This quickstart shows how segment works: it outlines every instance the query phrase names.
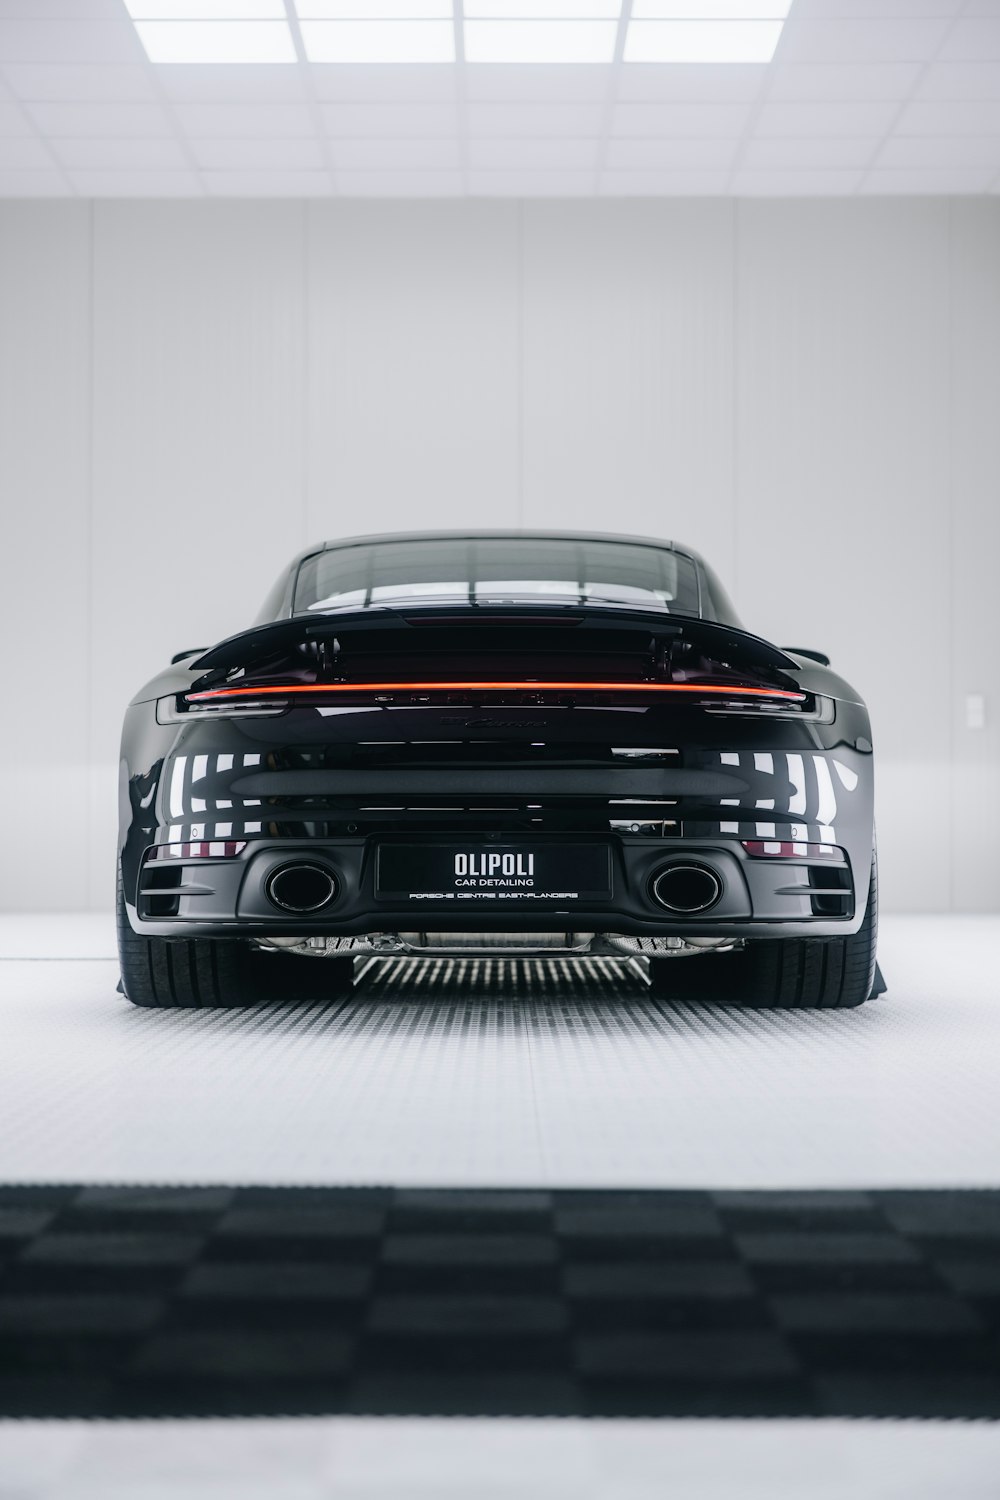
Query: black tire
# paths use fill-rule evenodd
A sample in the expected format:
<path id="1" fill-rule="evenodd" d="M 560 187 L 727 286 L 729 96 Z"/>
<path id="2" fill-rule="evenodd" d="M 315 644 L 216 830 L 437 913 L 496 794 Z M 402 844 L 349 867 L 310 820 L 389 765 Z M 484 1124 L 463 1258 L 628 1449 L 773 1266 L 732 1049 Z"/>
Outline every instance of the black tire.
<path id="1" fill-rule="evenodd" d="M 876 957 L 878 902 L 877 858 L 873 855 L 868 900 L 864 920 L 856 934 L 843 937 L 752 940 L 742 950 L 714 955 L 653 958 L 649 960 L 651 989 L 658 995 L 676 1001 L 726 1004 L 751 1008 L 853 1008 L 886 988 L 877 981 Z"/>
<path id="2" fill-rule="evenodd" d="M 133 1004 L 146 1008 L 182 1008 L 245 1007 L 268 1003 L 289 1003 L 328 999 L 349 992 L 353 981 L 353 958 L 346 956 L 314 958 L 263 951 L 240 939 L 146 937 L 133 932 L 128 920 L 119 874 L 117 897 L 117 929 L 122 991 Z"/>

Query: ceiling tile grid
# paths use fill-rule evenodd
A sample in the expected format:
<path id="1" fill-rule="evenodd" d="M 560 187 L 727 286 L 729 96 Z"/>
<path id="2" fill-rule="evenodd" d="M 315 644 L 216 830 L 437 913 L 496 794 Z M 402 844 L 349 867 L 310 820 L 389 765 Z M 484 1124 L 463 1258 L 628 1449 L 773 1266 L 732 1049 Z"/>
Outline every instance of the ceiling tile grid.
<path id="1" fill-rule="evenodd" d="M 531 197 L 984 195 L 1000 193 L 1000 0 L 0 0 L 0 197 Z M 183 53 L 183 28 L 195 26 L 198 46 L 227 50 L 240 27 L 246 55 L 287 61 L 157 62 L 152 58 Z M 733 48 L 775 48 L 770 61 L 630 61 L 655 55 L 731 47 L 721 27 L 735 27 Z M 403 60 L 384 62 L 387 46 Z M 523 61 L 539 54 L 563 61 Z"/>

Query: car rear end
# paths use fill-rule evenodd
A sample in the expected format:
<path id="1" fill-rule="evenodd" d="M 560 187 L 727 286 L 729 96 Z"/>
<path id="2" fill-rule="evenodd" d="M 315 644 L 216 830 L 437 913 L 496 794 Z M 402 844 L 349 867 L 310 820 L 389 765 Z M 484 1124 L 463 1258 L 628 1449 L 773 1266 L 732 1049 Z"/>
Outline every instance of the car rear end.
<path id="1" fill-rule="evenodd" d="M 162 937 L 236 937 L 319 952 L 458 946 L 493 935 L 498 947 L 624 951 L 763 937 L 830 937 L 857 932 L 866 909 L 872 861 L 872 754 L 868 714 L 854 691 L 831 671 L 721 623 L 618 608 L 506 603 L 370 609 L 268 623 L 160 675 L 128 709 L 123 753 L 122 888 L 132 931 Z"/>

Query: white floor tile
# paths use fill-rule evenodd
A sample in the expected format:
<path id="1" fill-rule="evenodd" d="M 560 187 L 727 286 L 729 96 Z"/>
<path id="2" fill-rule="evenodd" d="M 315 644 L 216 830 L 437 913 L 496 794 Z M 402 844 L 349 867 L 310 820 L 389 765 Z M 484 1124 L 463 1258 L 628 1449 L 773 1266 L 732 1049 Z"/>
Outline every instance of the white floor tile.
<path id="1" fill-rule="evenodd" d="M 508 1500 L 728 1500 L 947 1500 L 995 1500 L 1000 1469 L 1000 1425 L 987 1423 L 814 1420 L 722 1421 L 381 1419 L 331 1418 L 298 1420 L 113 1422 L 0 1422 L 0 1497 L 22 1500 L 285 1500 Z M 61 1474 L 24 1458 L 32 1444 L 60 1446 L 76 1458 Z M 287 1469 L 274 1464 L 279 1454 L 287 1457 Z M 221 1455 L 229 1472 L 219 1473 Z"/>
<path id="2" fill-rule="evenodd" d="M 1000 919 L 988 917 L 893 918 L 885 921 L 881 958 L 890 994 L 855 1011 L 807 1013 L 670 1006 L 652 1000 L 637 974 L 575 990 L 571 971 L 512 996 L 496 988 L 486 999 L 452 984 L 429 986 L 418 970 L 388 1000 L 363 987 L 351 1003 L 234 1011 L 157 1012 L 134 1009 L 117 993 L 114 961 L 0 961 L 0 1181 L 471 1186 L 809 1187 L 995 1185 L 1000 1172 L 1000 995 L 994 962 L 1000 939 Z"/>

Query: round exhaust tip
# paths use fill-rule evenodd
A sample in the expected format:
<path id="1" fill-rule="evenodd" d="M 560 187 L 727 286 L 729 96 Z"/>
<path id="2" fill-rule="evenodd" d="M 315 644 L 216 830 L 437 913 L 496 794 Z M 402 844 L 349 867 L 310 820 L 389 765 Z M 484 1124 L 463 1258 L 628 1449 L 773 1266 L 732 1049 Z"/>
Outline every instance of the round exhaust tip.
<path id="1" fill-rule="evenodd" d="M 280 867 L 270 874 L 265 885 L 266 896 L 273 904 L 286 911 L 298 914 L 315 912 L 329 905 L 337 895 L 338 883 L 333 874 L 323 866 L 307 863 L 290 863 Z"/>
<path id="2" fill-rule="evenodd" d="M 692 863 L 673 863 L 663 868 L 653 879 L 651 885 L 652 896 L 662 907 L 679 914 L 694 914 L 706 911 L 716 904 L 722 893 L 722 882 L 714 871 L 704 865 Z"/>

